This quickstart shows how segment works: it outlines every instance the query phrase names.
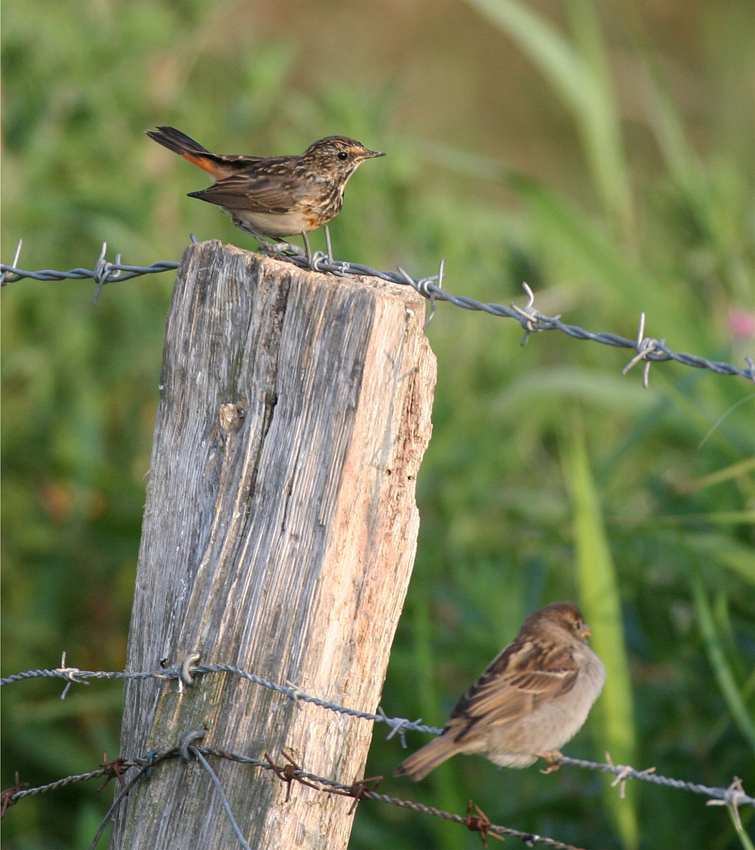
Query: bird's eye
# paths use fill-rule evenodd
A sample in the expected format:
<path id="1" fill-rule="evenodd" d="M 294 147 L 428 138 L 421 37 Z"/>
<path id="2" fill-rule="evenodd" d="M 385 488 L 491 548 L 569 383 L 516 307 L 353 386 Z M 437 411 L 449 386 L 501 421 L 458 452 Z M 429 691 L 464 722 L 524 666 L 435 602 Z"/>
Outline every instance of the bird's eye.
<path id="1" fill-rule="evenodd" d="M 348 159 L 348 153 L 344 151 L 340 151 L 337 155 L 340 160 L 344 161 Z"/>

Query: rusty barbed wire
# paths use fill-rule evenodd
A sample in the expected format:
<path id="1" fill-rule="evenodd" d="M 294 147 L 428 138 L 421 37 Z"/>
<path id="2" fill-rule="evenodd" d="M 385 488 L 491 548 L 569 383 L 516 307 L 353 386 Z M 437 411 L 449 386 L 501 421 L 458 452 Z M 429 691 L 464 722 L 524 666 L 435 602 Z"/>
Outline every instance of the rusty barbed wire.
<path id="1" fill-rule="evenodd" d="M 413 801 L 381 793 L 375 790 L 382 776 L 358 780 L 350 785 L 306 771 L 282 750 L 287 763 L 278 765 L 267 752 L 260 758 L 197 745 L 193 743 L 205 735 L 206 730 L 188 730 L 180 737 L 179 744 L 163 751 L 151 751 L 142 758 L 121 761 L 122 773 L 137 767 L 137 772 L 124 784 L 104 818 L 90 847 L 94 848 L 120 805 L 139 781 L 148 781 L 155 767 L 177 758 L 188 764 L 192 758 L 196 759 L 207 773 L 220 798 L 226 815 L 242 848 L 249 850 L 216 774 L 208 762 L 207 757 L 223 759 L 269 771 L 280 781 L 288 785 L 286 800 L 290 799 L 292 782 L 297 782 L 319 792 L 351 797 L 355 805 L 362 800 L 370 800 L 431 815 L 463 825 L 481 835 L 485 847 L 485 836 L 489 834 L 517 837 L 529 846 L 541 845 L 560 850 L 579 850 L 572 845 L 544 836 L 493 823 L 482 813 L 470 817 L 471 801 L 466 817 Z M 2 793 L 7 801 L 6 808 L 15 804 L 25 797 L 47 792 L 69 784 L 106 775 L 107 771 L 103 769 L 69 777 L 64 780 L 33 788 L 23 788 L 17 777 L 15 786 Z"/>
<path id="2" fill-rule="evenodd" d="M 556 329 L 575 339 L 587 340 L 614 347 L 631 349 L 636 353 L 623 370 L 624 375 L 637 363 L 644 362 L 643 383 L 647 389 L 650 364 L 656 362 L 673 361 L 689 367 L 709 370 L 717 374 L 742 377 L 755 384 L 755 362 L 749 357 L 745 357 L 747 368 L 690 354 L 673 351 L 664 340 L 644 336 L 645 314 L 640 315 L 638 339 L 631 340 L 612 333 L 595 333 L 574 325 L 563 323 L 560 316 L 546 316 L 534 307 L 534 295 L 528 284 L 522 284 L 529 299 L 524 307 L 483 302 L 464 296 L 455 296 L 443 288 L 445 260 L 441 260 L 437 275 L 414 279 L 401 266 L 395 271 L 380 271 L 363 264 L 334 260 L 322 251 L 315 251 L 309 259 L 298 253 L 273 254 L 302 268 L 348 277 L 356 275 L 372 277 L 401 285 L 408 285 L 430 302 L 430 310 L 425 325 L 425 330 L 434 316 L 437 301 L 444 301 L 458 307 L 518 321 L 524 330 L 523 346 L 532 333 Z M 0 264 L 0 287 L 27 278 L 40 280 L 93 279 L 98 283 L 93 300 L 95 304 L 103 287 L 111 282 L 128 280 L 138 276 L 178 269 L 180 264 L 173 262 L 157 262 L 147 267 L 121 264 L 121 254 L 117 254 L 115 264 L 106 260 L 107 243 L 103 243 L 102 250 L 93 270 L 78 268 L 65 272 L 53 270 L 27 271 L 17 267 L 22 244 L 20 239 L 12 266 Z M 291 244 L 292 251 L 301 250 Z M 192 243 L 197 241 L 192 233 Z"/>
<path id="3" fill-rule="evenodd" d="M 397 734 L 405 748 L 404 734 L 408 731 L 417 731 L 439 735 L 443 729 L 422 724 L 421 719 L 414 721 L 399 717 L 387 717 L 380 707 L 377 714 L 343 706 L 305 693 L 294 685 L 280 685 L 234 665 L 222 664 L 184 666 L 184 662 L 155 671 L 83 671 L 73 667 L 26 671 L 0 679 L 0 686 L 37 678 L 61 678 L 67 680 L 66 690 L 72 684 L 85 684 L 89 680 L 140 679 L 150 678 L 179 681 L 179 687 L 184 687 L 182 676 L 208 675 L 224 673 L 237 676 L 250 682 L 286 696 L 293 703 L 306 702 L 336 713 L 391 726 L 387 741 Z M 641 770 L 625 765 L 613 765 L 607 753 L 607 763 L 602 763 L 560 755 L 552 757 L 553 762 L 597 771 L 614 775 L 622 794 L 624 782 L 632 779 L 707 796 L 710 804 L 730 805 L 736 812 L 741 805 L 755 806 L 755 798 L 745 793 L 735 777 L 727 789 L 658 775 L 653 767 Z M 15 794 L 13 798 L 39 792 L 31 790 Z M 72 781 L 68 778 L 51 784 L 56 787 Z M 104 770 L 84 775 L 89 778 L 103 775 Z M 187 657 L 194 658 L 198 653 L 192 653 Z"/>

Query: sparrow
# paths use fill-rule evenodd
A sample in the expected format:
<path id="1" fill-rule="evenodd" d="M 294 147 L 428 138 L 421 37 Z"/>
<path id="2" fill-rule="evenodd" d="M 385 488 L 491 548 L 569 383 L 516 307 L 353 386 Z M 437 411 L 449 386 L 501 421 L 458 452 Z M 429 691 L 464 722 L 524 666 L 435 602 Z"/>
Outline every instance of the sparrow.
<path id="1" fill-rule="evenodd" d="M 190 192 L 188 196 L 218 205 L 231 216 L 234 223 L 254 237 L 264 246 L 263 235 L 276 239 L 301 233 L 308 248 L 307 232 L 325 225 L 338 214 L 342 206 L 345 187 L 350 177 L 361 163 L 370 158 L 383 157 L 384 153 L 370 150 L 356 140 L 342 136 L 331 136 L 316 141 L 300 156 L 264 157 L 214 154 L 177 129 L 167 126 L 145 132 L 150 138 L 208 172 L 215 180 L 215 184 L 202 191 Z"/>
<path id="2" fill-rule="evenodd" d="M 604 665 L 586 641 L 591 633 L 578 608 L 570 603 L 558 602 L 537 610 L 526 619 L 514 641 L 502 650 L 481 676 L 458 701 L 440 735 L 401 763 L 393 775 L 406 775 L 417 782 L 445 760 L 458 753 L 483 755 L 497 765 L 518 768 L 528 767 L 539 757 L 553 755 L 582 728 L 592 706 L 602 690 L 606 676 Z"/>

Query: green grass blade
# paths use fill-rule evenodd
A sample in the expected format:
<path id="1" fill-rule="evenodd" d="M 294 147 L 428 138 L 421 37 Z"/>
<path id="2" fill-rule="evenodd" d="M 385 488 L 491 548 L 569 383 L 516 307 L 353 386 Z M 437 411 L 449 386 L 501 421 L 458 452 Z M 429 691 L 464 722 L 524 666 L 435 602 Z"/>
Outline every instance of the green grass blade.
<path id="1" fill-rule="evenodd" d="M 755 470 L 755 454 L 753 456 L 729 465 L 723 468 L 691 481 L 688 486 L 684 488 L 684 492 L 696 492 L 721 483 L 743 476 L 747 475 Z"/>
<path id="2" fill-rule="evenodd" d="M 536 64 L 568 105 L 577 110 L 582 101 L 586 70 L 583 61 L 561 33 L 541 16 L 527 7 L 513 0 L 467 0 L 467 2 L 517 42 Z"/>
<path id="3" fill-rule="evenodd" d="M 598 192 L 608 213 L 626 235 L 632 235 L 633 206 L 627 164 L 623 147 L 619 111 L 615 97 L 604 42 L 593 3 L 588 0 L 571 0 L 567 5 L 574 35 L 573 43 L 546 19 L 514 0 L 466 0 L 476 9 L 515 41 L 537 66 L 573 114 L 582 138 L 588 163 Z"/>
<path id="4" fill-rule="evenodd" d="M 564 474 L 572 501 L 576 562 L 581 606 L 587 622 L 593 630 L 592 645 L 607 667 L 607 681 L 595 713 L 599 730 L 597 736 L 616 764 L 634 764 L 636 754 L 636 741 L 631 680 L 624 639 L 620 595 L 598 494 L 588 459 L 584 431 L 580 416 L 574 415 L 570 421 L 570 431 L 564 454 Z M 623 800 L 606 780 L 603 794 L 604 804 L 616 826 L 624 848 L 639 847 L 639 830 L 634 789 L 628 788 Z"/>
<path id="5" fill-rule="evenodd" d="M 755 569 L 753 569 L 753 557 L 752 548 L 749 544 L 740 542 L 728 535 L 724 534 L 720 531 L 705 531 L 697 532 L 691 531 L 686 534 L 686 544 L 690 550 L 695 552 L 699 558 L 720 565 L 742 580 L 755 586 Z"/>
<path id="6" fill-rule="evenodd" d="M 573 39 L 585 66 L 585 84 L 581 99 L 581 131 L 586 150 L 587 159 L 604 206 L 626 236 L 634 236 L 633 203 L 629 171 L 623 144 L 620 108 L 615 94 L 607 52 L 595 5 L 591 0 L 568 0 L 566 6 L 569 13 Z"/>
<path id="7" fill-rule="evenodd" d="M 700 629 L 706 649 L 715 677 L 733 720 L 740 732 L 755 752 L 755 725 L 729 665 L 715 625 L 713 614 L 700 578 L 696 576 L 692 580 L 693 597 Z"/>
<path id="8" fill-rule="evenodd" d="M 734 808 L 730 805 L 727 805 L 727 810 L 735 830 L 740 840 L 744 850 L 755 850 L 755 845 L 746 832 L 742 824 L 741 813 L 735 812 Z"/>
<path id="9" fill-rule="evenodd" d="M 638 85 L 640 101 L 646 115 L 649 129 L 654 135 L 669 172 L 679 184 L 695 197 L 700 186 L 699 176 L 703 170 L 702 164 L 694 151 L 679 110 L 662 69 L 660 57 L 645 28 L 638 10 L 626 3 L 624 10 L 625 31 L 633 48 L 633 52 L 639 61 Z"/>

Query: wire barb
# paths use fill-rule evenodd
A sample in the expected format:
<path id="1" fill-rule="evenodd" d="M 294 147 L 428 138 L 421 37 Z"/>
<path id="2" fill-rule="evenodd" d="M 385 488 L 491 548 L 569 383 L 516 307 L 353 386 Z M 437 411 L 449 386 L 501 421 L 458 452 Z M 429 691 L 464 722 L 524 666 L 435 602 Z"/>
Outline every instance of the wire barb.
<path id="1" fill-rule="evenodd" d="M 125 758 L 119 757 L 115 759 L 108 760 L 106 751 L 103 751 L 103 760 L 101 766 L 105 779 L 96 791 L 100 793 L 109 783 L 112 778 L 117 779 L 121 788 L 125 788 L 125 784 L 123 776 L 126 769 L 127 762 Z"/>
<path id="2" fill-rule="evenodd" d="M 738 831 L 742 832 L 743 829 L 739 812 L 739 806 L 747 797 L 744 791 L 741 778 L 735 776 L 732 782 L 726 790 L 723 798 L 719 799 L 711 799 L 705 802 L 707 806 L 715 806 L 726 805 L 730 807 L 735 826 Z"/>
<path id="3" fill-rule="evenodd" d="M 501 841 L 505 840 L 503 836 L 490 831 L 492 824 L 490 820 L 484 812 L 470 799 L 468 803 L 466 817 L 466 825 L 469 830 L 480 834 L 483 850 L 487 850 L 488 846 L 487 839 L 489 835 Z M 472 810 L 473 806 L 477 814 L 473 815 Z"/>
<path id="4" fill-rule="evenodd" d="M 152 773 L 153 765 L 159 761 L 178 754 L 175 747 L 162 753 L 152 750 L 145 760 L 135 759 L 135 764 L 140 764 L 143 760 L 147 765 L 141 767 L 130 779 L 128 783 L 121 789 L 102 821 L 94 838 L 88 850 L 95 850 L 97 845 L 109 822 L 114 816 L 122 802 L 126 799 L 133 788 L 140 780 L 150 781 Z"/>
<path id="5" fill-rule="evenodd" d="M 643 372 L 643 385 L 645 389 L 649 389 L 649 372 L 651 363 L 650 356 L 655 355 L 654 359 L 659 359 L 657 355 L 664 355 L 665 340 L 660 340 L 644 337 L 645 319 L 645 314 L 643 311 L 640 316 L 639 328 L 636 345 L 637 353 L 622 370 L 622 375 L 626 375 L 638 362 L 645 360 Z"/>
<path id="6" fill-rule="evenodd" d="M 413 726 L 416 727 L 422 723 L 422 717 L 412 723 L 405 718 L 391 718 L 386 715 L 380 705 L 377 710 L 378 711 L 379 719 L 391 726 L 391 730 L 386 737 L 386 740 L 389 740 L 398 734 L 401 745 L 403 749 L 407 749 L 406 736 L 406 730 Z"/>
<path id="7" fill-rule="evenodd" d="M 20 776 L 18 770 L 15 773 L 15 784 L 9 788 L 0 792 L 0 820 L 4 817 L 8 809 L 17 803 L 20 798 L 18 795 L 21 790 L 29 786 L 28 782 L 20 783 Z"/>
<path id="8" fill-rule="evenodd" d="M 86 685 L 91 684 L 88 682 L 76 676 L 82 672 L 78 668 L 66 666 L 66 651 L 62 651 L 61 667 L 56 668 L 56 672 L 62 674 L 68 681 L 60 697 L 61 701 L 65 699 L 72 684 L 75 683 Z"/>
<path id="9" fill-rule="evenodd" d="M 376 790 L 385 776 L 379 776 L 358 780 L 348 787 L 344 789 L 329 787 L 323 787 L 323 791 L 336 795 L 353 797 L 354 801 L 348 811 L 347 815 L 352 815 L 355 811 L 359 802 L 366 799 L 372 799 L 372 795 Z"/>
<path id="10" fill-rule="evenodd" d="M 106 261 L 107 243 L 103 242 L 102 249 L 94 270 L 94 279 L 98 285 L 92 302 L 95 307 L 102 289 L 105 284 L 121 276 L 120 266 L 122 255 L 117 254 L 115 264 Z"/>
<path id="11" fill-rule="evenodd" d="M 291 800 L 291 783 L 295 781 L 319 791 L 321 789 L 316 785 L 302 777 L 303 770 L 290 755 L 286 753 L 284 748 L 281 752 L 282 756 L 289 762 L 285 765 L 277 765 L 272 759 L 270 755 L 266 752 L 263 754 L 265 759 L 274 773 L 280 781 L 287 784 L 286 796 L 284 802 L 287 803 Z"/>
<path id="12" fill-rule="evenodd" d="M 287 687 L 284 691 L 286 695 L 286 699 L 278 703 L 270 709 L 275 712 L 291 704 L 296 708 L 302 708 L 300 699 L 304 694 L 298 687 L 295 682 L 288 680 L 286 682 Z"/>
<path id="13" fill-rule="evenodd" d="M 614 765 L 610 753 L 605 751 L 606 762 L 617 771 L 614 780 L 610 783 L 611 787 L 615 787 L 619 786 L 619 795 L 620 799 L 625 799 L 626 793 L 626 782 L 628 778 L 634 778 L 631 774 L 642 775 L 649 775 L 655 773 L 656 769 L 655 767 L 646 768 L 641 771 L 637 771 L 630 766 L 622 765 Z"/>
<path id="14" fill-rule="evenodd" d="M 426 332 L 435 314 L 437 291 L 443 289 L 443 281 L 445 269 L 445 257 L 440 260 L 436 284 L 432 287 L 427 286 L 433 279 L 425 279 L 418 281 L 417 291 L 423 294 L 422 287 L 424 283 L 426 288 L 430 295 L 424 295 L 429 298 L 430 304 L 430 309 L 423 327 L 423 332 Z"/>
<path id="15" fill-rule="evenodd" d="M 534 308 L 534 294 L 528 283 L 524 282 L 522 285 L 528 297 L 528 302 L 522 309 L 512 302 L 511 307 L 525 332 L 520 344 L 522 346 L 526 345 L 530 334 L 542 331 L 548 329 L 552 324 L 560 319 L 560 314 L 554 317 L 545 317 L 538 310 Z"/>
<path id="16" fill-rule="evenodd" d="M 3 266 L 2 265 L 0 275 L 0 287 L 3 286 L 13 281 L 7 280 L 7 275 L 10 273 L 16 274 L 13 280 L 18 280 L 22 276 L 17 270 L 18 263 L 23 244 L 23 239 L 19 239 L 14 257 L 14 258 L 11 268 Z"/>

